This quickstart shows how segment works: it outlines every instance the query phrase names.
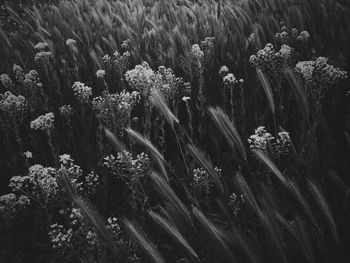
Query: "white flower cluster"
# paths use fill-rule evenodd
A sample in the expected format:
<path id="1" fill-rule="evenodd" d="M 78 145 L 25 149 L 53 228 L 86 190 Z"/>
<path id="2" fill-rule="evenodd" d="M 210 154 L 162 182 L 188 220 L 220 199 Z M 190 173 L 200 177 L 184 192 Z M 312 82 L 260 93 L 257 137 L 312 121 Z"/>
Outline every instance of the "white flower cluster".
<path id="1" fill-rule="evenodd" d="M 49 47 L 48 43 L 44 42 L 38 42 L 34 47 L 35 50 L 39 52 L 48 50 L 49 48 Z"/>
<path id="2" fill-rule="evenodd" d="M 299 34 L 297 29 L 296 28 L 292 28 L 290 31 L 286 26 L 282 26 L 281 31 L 280 33 L 276 33 L 275 38 L 276 41 L 282 44 L 288 44 L 297 42 L 305 44 L 305 43 L 309 42 L 310 38 L 308 31 L 303 31 Z"/>
<path id="3" fill-rule="evenodd" d="M 282 63 L 282 61 L 284 61 L 288 60 L 292 57 L 293 51 L 292 47 L 286 44 L 283 44 L 278 52 L 275 51 L 274 47 L 271 43 L 267 43 L 264 48 L 258 51 L 256 55 L 254 55 L 250 56 L 249 62 L 255 66 L 264 66 L 268 68 L 275 66 L 276 67 Z"/>
<path id="4" fill-rule="evenodd" d="M 167 101 L 170 101 L 182 95 L 187 95 L 188 92 L 185 87 L 183 90 L 180 88 L 184 87 L 184 84 L 182 78 L 180 78 L 176 77 L 172 69 L 171 68 L 167 68 L 164 66 L 159 66 L 157 71 L 155 74 L 154 88 L 160 91 L 161 93 Z"/>
<path id="5" fill-rule="evenodd" d="M 229 73 L 229 70 L 227 66 L 223 65 L 220 69 L 219 71 L 219 75 L 222 76 L 224 76 Z"/>
<path id="6" fill-rule="evenodd" d="M 244 199 L 242 193 L 239 197 L 237 194 L 233 193 L 229 196 L 229 204 L 230 206 L 233 210 L 233 215 L 236 217 L 238 217 L 240 213 Z"/>
<path id="7" fill-rule="evenodd" d="M 97 69 L 96 76 L 98 78 L 104 78 L 106 73 L 105 70 L 99 69 L 98 71 Z"/>
<path id="8" fill-rule="evenodd" d="M 66 41 L 66 45 L 70 48 L 75 48 L 77 44 L 76 40 L 72 39 L 67 39 Z"/>
<path id="9" fill-rule="evenodd" d="M 23 153 L 25 154 L 23 155 L 25 155 L 27 159 L 31 159 L 32 157 L 32 152 L 28 151 L 27 151 Z"/>
<path id="10" fill-rule="evenodd" d="M 23 71 L 23 69 L 18 65 L 14 64 L 13 67 L 13 72 L 15 76 L 16 81 L 20 83 L 22 83 L 23 82 L 25 77 Z"/>
<path id="11" fill-rule="evenodd" d="M 297 38 L 299 41 L 304 42 L 308 42 L 310 39 L 311 38 L 309 33 L 307 32 L 309 31 L 302 31 Z"/>
<path id="12" fill-rule="evenodd" d="M 74 111 L 72 106 L 70 105 L 61 105 L 63 106 L 59 107 L 59 112 L 62 117 L 67 120 L 70 120 L 71 116 L 72 116 L 73 112 Z"/>
<path id="13" fill-rule="evenodd" d="M 37 118 L 30 123 L 30 128 L 34 130 L 39 130 L 46 131 L 51 129 L 54 128 L 54 115 L 51 111 L 50 113 L 46 113 L 45 115 L 42 115 Z"/>
<path id="14" fill-rule="evenodd" d="M 34 60 L 37 64 L 45 66 L 47 66 L 49 63 L 53 58 L 53 53 L 49 51 L 40 51 L 35 55 Z"/>
<path id="15" fill-rule="evenodd" d="M 301 61 L 297 63 L 295 67 L 295 71 L 301 74 L 306 81 L 311 81 L 313 77 L 312 78 L 315 66 L 315 61 Z"/>
<path id="16" fill-rule="evenodd" d="M 71 181 L 73 186 L 76 190 L 78 194 L 85 196 L 89 196 L 95 193 L 97 188 L 99 184 L 99 175 L 92 171 L 88 174 L 89 175 L 84 176 L 81 167 L 75 164 L 74 161 L 69 154 L 63 154 L 59 156 L 59 162 L 61 166 L 60 169 L 65 168 L 68 174 L 68 176 Z"/>
<path id="17" fill-rule="evenodd" d="M 276 138 L 269 133 L 264 126 L 260 126 L 255 130 L 255 134 L 251 135 L 248 139 L 248 143 L 249 143 L 251 149 L 262 151 L 262 152 L 267 153 L 268 147 L 270 147 L 270 149 L 274 157 L 278 158 L 280 155 L 284 154 L 288 154 L 291 144 L 291 139 L 289 133 L 285 131 L 282 131 L 278 133 L 278 137 Z"/>
<path id="18" fill-rule="evenodd" d="M 18 196 L 12 193 L 8 194 L 2 195 L 0 197 L 0 217 L 6 217 L 11 219 L 14 216 L 19 212 L 24 209 L 30 205 L 30 200 L 27 196 L 23 195 L 18 195 Z"/>
<path id="19" fill-rule="evenodd" d="M 129 160 L 125 160 L 123 154 L 118 153 L 116 157 L 112 155 L 110 155 L 104 158 L 104 166 L 113 174 L 124 179 L 129 186 L 132 187 L 138 182 L 140 178 L 144 177 L 149 171 L 151 163 L 149 156 L 145 153 L 138 154 L 135 159 L 130 152 L 124 151 L 125 154 Z"/>
<path id="20" fill-rule="evenodd" d="M 52 244 L 52 248 L 55 249 L 63 249 L 70 244 L 71 241 L 73 236 L 73 228 L 65 229 L 64 226 L 56 223 L 52 225 L 50 227 L 49 236 Z"/>
<path id="21" fill-rule="evenodd" d="M 323 57 L 319 57 L 312 61 L 301 61 L 296 64 L 295 69 L 296 72 L 301 74 L 305 80 L 309 83 L 317 85 L 321 88 L 321 86 L 326 87 L 336 84 L 339 81 L 347 78 L 347 72 L 335 67 L 332 65 L 328 64 L 328 58 Z"/>
<path id="22" fill-rule="evenodd" d="M 228 73 L 224 78 L 223 76 L 223 82 L 227 85 L 232 85 L 238 83 L 237 79 L 235 77 L 232 73 Z"/>
<path id="23" fill-rule="evenodd" d="M 210 189 L 212 188 L 214 184 L 213 185 L 212 179 L 203 168 L 197 168 L 193 170 L 193 185 L 194 187 L 204 191 L 207 194 L 209 194 Z M 214 169 L 219 177 L 223 176 L 222 175 L 222 171 L 220 168 L 216 167 L 214 167 Z"/>
<path id="24" fill-rule="evenodd" d="M 289 46 L 285 44 L 283 44 L 280 49 L 279 52 L 282 56 L 285 59 L 289 59 L 292 55 L 292 48 Z"/>
<path id="25" fill-rule="evenodd" d="M 188 85 L 183 82 L 182 78 L 177 78 L 171 68 L 167 68 L 164 66 L 159 66 L 156 72 L 152 70 L 146 62 L 144 62 L 140 65 L 137 65 L 135 68 L 126 72 L 125 77 L 129 84 L 132 88 L 138 90 L 144 97 L 148 102 L 153 91 L 151 90 L 156 90 L 161 92 L 161 93 L 167 101 L 172 101 L 176 98 L 180 98 L 184 95 L 189 95 Z"/>
<path id="26" fill-rule="evenodd" d="M 115 239 L 120 235 L 120 229 L 121 231 L 118 220 L 116 217 L 110 217 L 108 218 L 107 219 L 107 224 L 106 226 L 107 228 Z"/>
<path id="27" fill-rule="evenodd" d="M 24 115 L 27 110 L 27 102 L 24 97 L 20 95 L 16 96 L 9 91 L 4 92 L 6 93 L 0 94 L 0 127 L 5 127 L 11 130 L 17 131 L 21 124 L 24 117 Z"/>
<path id="28" fill-rule="evenodd" d="M 143 62 L 142 64 L 138 65 L 136 65 L 134 69 L 130 70 L 125 73 L 125 78 L 129 84 L 132 88 L 137 90 L 143 94 L 147 94 L 148 95 L 154 83 L 155 74 L 154 72 L 149 66 L 147 62 Z"/>
<path id="29" fill-rule="evenodd" d="M 248 142 L 250 146 L 251 149 L 259 150 L 265 152 L 267 151 L 268 142 L 275 138 L 271 135 L 271 134 L 267 132 L 265 127 L 263 126 L 259 126 L 256 130 L 255 128 L 255 133 L 248 138 Z"/>
<path id="30" fill-rule="evenodd" d="M 44 167 L 41 165 L 37 164 L 29 167 L 29 172 L 27 176 L 15 176 L 11 178 L 9 186 L 13 192 L 23 192 L 30 196 L 34 197 L 40 200 L 46 200 L 50 199 L 51 200 L 55 198 L 59 190 L 57 180 L 56 178 L 57 170 L 53 168 L 49 167 Z"/>
<path id="31" fill-rule="evenodd" d="M 16 96 L 9 91 L 4 92 L 6 93 L 0 94 L 0 110 L 5 113 L 5 112 L 10 113 L 15 113 L 24 111 L 24 109 L 26 106 L 26 101 L 24 97 L 20 95 Z"/>
<path id="32" fill-rule="evenodd" d="M 13 83 L 11 79 L 8 74 L 1 74 L 0 76 L 0 80 L 6 89 L 11 90 L 13 87 Z"/>
<path id="33" fill-rule="evenodd" d="M 74 94 L 77 99 L 80 103 L 87 103 L 92 95 L 92 88 L 88 86 L 87 86 L 83 83 L 79 82 L 75 82 L 72 87 Z"/>
<path id="34" fill-rule="evenodd" d="M 120 134 L 124 133 L 124 129 L 128 124 L 130 120 L 131 112 L 136 104 L 140 101 L 140 96 L 139 92 L 135 91 L 131 92 L 126 92 L 125 90 L 119 93 L 107 94 L 104 96 L 95 97 L 92 102 L 93 108 L 95 112 L 97 117 L 101 122 L 105 126 L 114 132 Z"/>
<path id="35" fill-rule="evenodd" d="M 192 44 L 191 53 L 192 55 L 195 59 L 200 60 L 204 57 L 204 52 L 203 52 L 198 44 L 194 44 L 193 46 Z"/>

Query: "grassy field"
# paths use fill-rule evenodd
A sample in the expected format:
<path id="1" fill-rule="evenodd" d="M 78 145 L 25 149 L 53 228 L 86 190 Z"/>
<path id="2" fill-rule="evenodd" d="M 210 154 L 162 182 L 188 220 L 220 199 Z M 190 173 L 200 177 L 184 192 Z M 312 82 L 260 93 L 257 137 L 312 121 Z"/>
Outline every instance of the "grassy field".
<path id="1" fill-rule="evenodd" d="M 0 257 L 9 262 L 224 262 L 348 262 L 350 256 L 347 248 L 350 244 L 349 206 L 350 138 L 349 116 L 350 6 L 346 1 L 326 0 L 293 1 L 289 0 L 184 1 L 110 0 L 65 0 L 61 1 L 3 1 L 0 13 L 0 211 Z"/>

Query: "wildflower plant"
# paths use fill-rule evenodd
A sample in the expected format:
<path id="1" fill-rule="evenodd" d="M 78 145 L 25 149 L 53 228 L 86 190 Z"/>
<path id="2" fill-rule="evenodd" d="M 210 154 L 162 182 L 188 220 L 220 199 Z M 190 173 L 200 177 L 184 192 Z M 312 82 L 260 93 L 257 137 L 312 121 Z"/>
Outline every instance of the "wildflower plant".
<path id="1" fill-rule="evenodd" d="M 200 191 L 204 193 L 208 196 L 214 185 L 213 181 L 210 175 L 202 168 L 197 168 L 193 170 L 193 181 L 192 186 Z M 222 175 L 222 171 L 220 168 L 216 167 L 214 167 L 215 172 L 217 173 L 220 178 Z"/>
<path id="2" fill-rule="evenodd" d="M 135 106 L 140 100 L 140 96 L 139 92 L 135 91 L 131 92 L 121 91 L 123 92 L 110 94 L 108 93 L 103 96 L 95 97 L 92 101 L 92 106 L 95 113 L 99 121 L 107 128 L 111 130 L 114 134 L 118 135 L 122 135 L 125 129 L 130 122 L 131 115 L 132 111 Z"/>
<path id="3" fill-rule="evenodd" d="M 294 69 L 297 73 L 301 75 L 305 82 L 313 101 L 316 105 L 316 108 L 319 112 L 322 98 L 323 98 L 329 88 L 334 86 L 342 80 L 347 79 L 347 72 L 338 68 L 337 68 L 332 65 L 328 64 L 328 58 L 322 57 L 318 57 L 313 60 L 305 61 L 301 61 L 296 64 Z"/>
<path id="4" fill-rule="evenodd" d="M 20 127 L 23 121 L 28 108 L 27 107 L 27 102 L 23 96 L 21 95 L 16 96 L 9 91 L 5 91 L 7 92 L 0 94 L 0 125 L 3 129 L 7 129 L 17 134 Z"/>
<path id="5" fill-rule="evenodd" d="M 34 130 L 49 131 L 54 128 L 54 121 L 55 117 L 53 113 L 51 112 L 49 113 L 44 114 L 46 115 L 42 115 L 37 118 L 30 123 L 30 128 Z"/>
<path id="6" fill-rule="evenodd" d="M 289 133 L 285 131 L 278 132 L 277 139 L 269 133 L 264 126 L 259 126 L 255 131 L 255 133 L 248 138 L 248 142 L 251 150 L 257 150 L 267 154 L 271 153 L 274 158 L 277 159 L 284 155 L 288 155 L 291 145 L 291 139 Z"/>
<path id="7" fill-rule="evenodd" d="M 83 83 L 79 82 L 75 82 L 72 87 L 73 92 L 77 100 L 81 103 L 88 103 L 90 98 L 92 95 L 92 88 L 88 86 Z"/>
<path id="8" fill-rule="evenodd" d="M 116 183 L 118 179 L 122 180 L 128 188 L 130 199 L 130 204 L 134 211 L 135 213 L 140 206 L 142 211 L 148 198 L 146 194 L 143 189 L 142 185 L 144 178 L 150 171 L 151 166 L 151 162 L 149 156 L 145 153 L 141 153 L 135 156 L 134 156 L 129 152 L 125 151 L 124 154 L 118 153 L 116 156 L 112 155 L 106 156 L 103 161 L 103 165 L 112 176 L 112 182 Z M 113 196 L 110 198 L 119 198 Z"/>

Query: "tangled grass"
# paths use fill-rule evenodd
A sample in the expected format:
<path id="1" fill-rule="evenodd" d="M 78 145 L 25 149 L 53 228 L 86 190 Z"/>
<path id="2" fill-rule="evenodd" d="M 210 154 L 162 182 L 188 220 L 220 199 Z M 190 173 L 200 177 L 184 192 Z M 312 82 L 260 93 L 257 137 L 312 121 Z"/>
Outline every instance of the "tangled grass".
<path id="1" fill-rule="evenodd" d="M 21 262 L 257 262 L 347 262 L 350 238 L 348 221 L 349 189 L 347 152 L 349 154 L 348 115 L 349 26 L 350 9 L 345 2 L 327 0 L 298 1 L 147 1 L 135 0 L 117 1 L 95 0 L 54 2 L 19 7 L 7 2 L 3 5 L 5 12 L 0 31 L 1 50 L 0 103 L 0 169 L 5 172 L 1 175 L 0 218 L 0 256 L 8 261 Z"/>

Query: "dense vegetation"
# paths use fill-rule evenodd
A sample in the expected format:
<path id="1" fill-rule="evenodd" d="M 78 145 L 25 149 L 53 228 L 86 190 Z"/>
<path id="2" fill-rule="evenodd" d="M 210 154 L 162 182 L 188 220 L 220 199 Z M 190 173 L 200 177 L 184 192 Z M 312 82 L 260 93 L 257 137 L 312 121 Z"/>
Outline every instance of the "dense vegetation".
<path id="1" fill-rule="evenodd" d="M 348 262 L 350 241 L 349 208 L 349 155 L 350 145 L 348 72 L 350 67 L 350 8 L 347 2 L 332 0 L 291 1 L 287 0 L 188 1 L 104 0 L 66 0 L 62 1 L 6 1 L 1 5 L 0 24 L 0 172 L 0 257 L 8 262 L 338 262 Z"/>

